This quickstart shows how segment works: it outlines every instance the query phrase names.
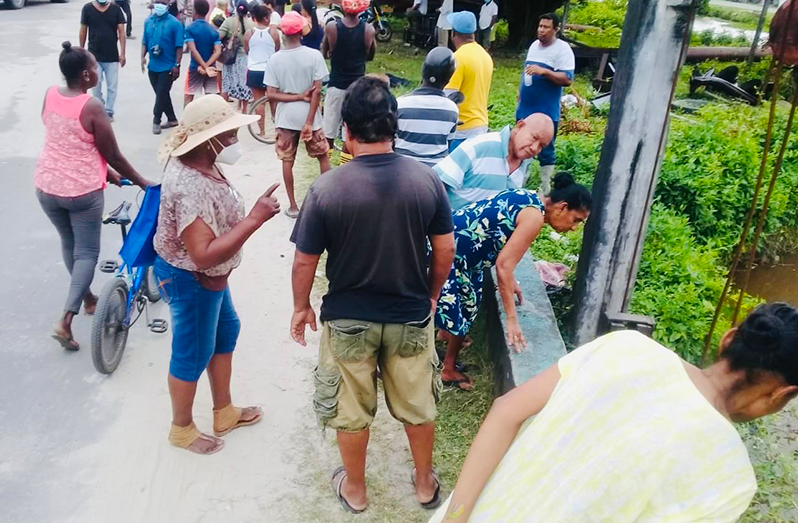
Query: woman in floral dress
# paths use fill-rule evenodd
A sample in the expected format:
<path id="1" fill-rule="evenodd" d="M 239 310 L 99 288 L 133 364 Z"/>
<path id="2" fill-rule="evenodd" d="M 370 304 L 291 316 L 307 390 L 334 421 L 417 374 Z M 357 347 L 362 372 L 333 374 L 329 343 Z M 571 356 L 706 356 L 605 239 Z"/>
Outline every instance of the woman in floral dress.
<path id="1" fill-rule="evenodd" d="M 514 296 L 522 297 L 513 274 L 515 267 L 538 235 L 544 224 L 549 224 L 557 233 L 576 229 L 589 216 L 592 199 L 587 188 L 575 182 L 569 173 L 560 173 L 554 179 L 552 192 L 541 200 L 535 192 L 522 189 L 504 191 L 489 199 L 474 203 L 458 210 L 454 214 L 456 253 L 452 269 L 439 298 L 435 320 L 436 326 L 443 331 L 448 342 L 442 377 L 444 384 L 467 390 L 472 387 L 471 380 L 455 369 L 455 364 L 464 341 L 477 315 L 482 297 L 483 271 L 495 265 L 497 269 L 498 284 L 507 318 L 506 334 L 508 346 L 520 351 L 526 344 L 518 322 Z"/>
<path id="2" fill-rule="evenodd" d="M 246 77 L 248 58 L 243 45 L 245 34 L 254 28 L 254 24 L 247 16 L 249 12 L 249 6 L 245 0 L 239 0 L 236 7 L 236 15 L 230 17 L 225 20 L 219 30 L 219 34 L 224 46 L 228 45 L 229 40 L 235 37 L 239 39 L 239 44 L 235 63 L 229 65 L 225 64 L 223 68 L 222 87 L 223 98 L 227 99 L 231 98 L 241 101 L 241 112 L 246 114 L 249 102 L 253 101 L 253 95 L 251 89 L 247 86 Z"/>

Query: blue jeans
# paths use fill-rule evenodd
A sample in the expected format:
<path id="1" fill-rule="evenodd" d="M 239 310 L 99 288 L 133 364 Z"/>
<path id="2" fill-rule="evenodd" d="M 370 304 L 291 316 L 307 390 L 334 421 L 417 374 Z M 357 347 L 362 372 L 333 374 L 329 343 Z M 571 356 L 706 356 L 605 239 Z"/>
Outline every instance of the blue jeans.
<path id="1" fill-rule="evenodd" d="M 213 355 L 229 353 L 234 350 L 240 330 L 240 322 L 232 302 L 229 287 L 221 291 L 211 291 L 203 287 L 191 272 L 172 266 L 159 257 L 154 262 L 153 270 L 160 294 L 165 302 L 169 305 L 172 325 L 172 351 L 169 373 L 180 381 L 197 382 Z"/>
<path id="2" fill-rule="evenodd" d="M 556 161 L 555 147 L 556 135 L 557 135 L 559 122 L 554 120 L 554 134 L 550 143 L 543 149 L 541 151 L 538 156 L 538 160 L 541 166 L 555 165 Z"/>
<path id="3" fill-rule="evenodd" d="M 93 95 L 97 98 L 104 102 L 106 112 L 109 116 L 113 116 L 114 112 L 114 107 L 117 94 L 117 90 L 119 73 L 119 62 L 97 62 L 98 84 L 93 90 Z M 103 98 L 102 82 L 103 84 L 103 76 L 105 79 L 107 96 Z"/>

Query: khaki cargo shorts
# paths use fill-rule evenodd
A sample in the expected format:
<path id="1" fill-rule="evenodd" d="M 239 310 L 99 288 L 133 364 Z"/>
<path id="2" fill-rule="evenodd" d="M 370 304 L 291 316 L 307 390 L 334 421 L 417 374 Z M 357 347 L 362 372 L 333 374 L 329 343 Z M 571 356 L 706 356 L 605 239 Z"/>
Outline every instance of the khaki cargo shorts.
<path id="1" fill-rule="evenodd" d="M 313 404 L 320 424 L 339 431 L 356 432 L 368 429 L 377 411 L 377 368 L 383 381 L 387 405 L 393 417 L 406 425 L 421 425 L 435 420 L 436 406 L 442 387 L 439 362 L 434 344 L 434 325 L 431 318 L 425 321 L 406 324 L 384 324 L 355 320 L 335 320 L 324 323 L 319 350 L 319 364 L 314 372 L 315 390 Z"/>

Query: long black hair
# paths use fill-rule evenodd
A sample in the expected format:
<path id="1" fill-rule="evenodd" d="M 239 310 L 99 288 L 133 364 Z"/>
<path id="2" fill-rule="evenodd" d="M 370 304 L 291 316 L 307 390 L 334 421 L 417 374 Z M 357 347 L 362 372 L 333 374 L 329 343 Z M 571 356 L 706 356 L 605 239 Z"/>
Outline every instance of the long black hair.
<path id="1" fill-rule="evenodd" d="M 721 359 L 726 359 L 732 371 L 741 371 L 745 373 L 744 384 L 752 384 L 757 382 L 761 372 L 771 372 L 782 376 L 788 385 L 798 385 L 798 310 L 786 303 L 775 302 L 762 305 L 752 311 L 740 325 L 730 344 L 721 354 Z"/>
<path id="2" fill-rule="evenodd" d="M 319 22 L 318 23 L 316 0 L 301 0 L 301 4 L 303 9 L 310 15 L 311 19 L 311 33 L 315 34 L 319 31 L 320 27 Z"/>
<path id="3" fill-rule="evenodd" d="M 592 204 L 592 196 L 589 190 L 583 185 L 576 183 L 574 179 L 570 173 L 563 171 L 556 174 L 552 182 L 552 189 L 548 196 L 551 200 L 553 204 L 564 201 L 570 210 L 583 210 L 590 211 Z"/>
<path id="4" fill-rule="evenodd" d="M 91 56 L 87 50 L 80 48 L 74 48 L 69 41 L 62 42 L 62 50 L 59 56 L 59 67 L 68 85 L 73 86 L 80 82 L 80 77 L 82 72 L 88 69 L 91 62 Z"/>
<path id="5" fill-rule="evenodd" d="M 240 25 L 240 31 L 242 35 L 245 31 L 245 25 L 244 23 L 246 16 L 249 12 L 249 5 L 246 0 L 239 0 L 236 6 L 236 10 L 238 17 Z"/>

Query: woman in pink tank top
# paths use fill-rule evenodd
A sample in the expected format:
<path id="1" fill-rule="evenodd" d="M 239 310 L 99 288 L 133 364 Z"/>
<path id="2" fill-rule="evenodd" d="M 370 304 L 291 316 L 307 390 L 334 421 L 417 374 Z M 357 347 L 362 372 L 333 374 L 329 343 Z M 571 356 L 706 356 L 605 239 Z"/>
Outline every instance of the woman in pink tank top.
<path id="1" fill-rule="evenodd" d="M 98 299 L 90 290 L 100 248 L 100 235 L 104 200 L 103 192 L 108 180 L 119 185 L 120 176 L 143 188 L 151 185 L 128 162 L 119 150 L 110 121 L 101 102 L 87 93 L 98 81 L 96 60 L 90 53 L 65 42 L 59 58 L 59 65 L 68 85 L 64 87 L 51 87 L 46 93 L 41 117 L 46 127 L 45 144 L 37 164 L 34 179 L 37 197 L 44 211 L 60 235 L 64 263 L 71 275 L 70 287 L 63 315 L 54 328 L 53 336 L 65 349 L 78 350 L 80 345 L 73 338 L 71 325 L 83 302 L 85 314 L 93 314 Z"/>

